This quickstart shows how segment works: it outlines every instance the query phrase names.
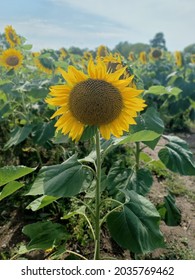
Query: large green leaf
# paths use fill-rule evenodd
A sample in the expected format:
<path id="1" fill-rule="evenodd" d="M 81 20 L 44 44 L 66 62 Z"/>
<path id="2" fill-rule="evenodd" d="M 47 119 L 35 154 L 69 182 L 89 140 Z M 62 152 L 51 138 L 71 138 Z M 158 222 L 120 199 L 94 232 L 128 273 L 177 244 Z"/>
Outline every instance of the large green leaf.
<path id="1" fill-rule="evenodd" d="M 114 195 L 120 190 L 118 189 L 122 189 L 126 187 L 127 182 L 131 175 L 133 171 L 129 168 L 119 167 L 121 166 L 115 166 L 117 167 L 112 167 L 109 171 L 106 181 L 107 189 L 109 193 L 109 195 L 113 196 Z"/>
<path id="2" fill-rule="evenodd" d="M 159 225 L 160 217 L 158 212 L 152 203 L 144 197 L 139 195 L 133 191 L 129 191 L 125 194 L 128 196 L 129 202 L 125 203 L 122 211 L 118 212 L 112 212 L 108 215 L 107 222 L 110 233 L 114 240 L 122 247 L 128 249 L 132 252 L 137 253 L 146 253 L 152 251 L 157 248 L 164 246 L 163 235 L 159 229 Z"/>
<path id="3" fill-rule="evenodd" d="M 58 197 L 56 197 L 43 195 L 43 196 L 40 197 L 32 201 L 26 208 L 27 209 L 31 209 L 32 211 L 36 211 L 43 208 L 44 207 L 50 204 L 60 198 Z"/>
<path id="4" fill-rule="evenodd" d="M 78 161 L 76 155 L 74 155 L 63 163 L 61 164 L 50 166 L 46 166 L 41 169 L 35 181 L 32 186 L 28 195 L 35 195 L 42 194 L 50 196 L 59 197 L 70 197 L 75 195 L 79 193 L 81 189 L 83 183 L 85 179 L 85 171 L 81 164 Z"/>
<path id="5" fill-rule="evenodd" d="M 138 170 L 133 170 L 129 168 L 124 168 L 119 166 L 117 167 L 111 168 L 108 174 L 106 184 L 107 182 L 107 190 L 109 191 L 109 195 L 113 195 L 117 193 L 119 189 L 124 189 L 133 190 L 139 194 L 144 195 L 148 193 L 153 182 L 153 179 L 150 171 L 146 169 L 142 168 Z"/>
<path id="6" fill-rule="evenodd" d="M 165 165 L 167 168 L 174 172 L 178 173 L 182 175 L 195 175 L 195 166 L 193 160 L 193 155 L 189 149 L 187 143 L 183 140 L 177 137 L 172 137 L 174 138 L 168 137 L 166 135 L 166 139 L 171 140 L 166 144 L 164 148 L 163 148 L 159 151 L 158 155 L 160 159 Z"/>
<path id="7" fill-rule="evenodd" d="M 155 95 L 161 95 L 165 94 L 178 96 L 179 93 L 183 91 L 181 89 L 177 87 L 173 87 L 169 86 L 168 87 L 160 86 L 156 85 L 158 86 L 152 86 L 144 93 L 147 93 Z"/>
<path id="8" fill-rule="evenodd" d="M 55 121 L 51 121 L 47 123 L 42 123 L 33 128 L 32 137 L 33 137 L 33 141 L 37 144 L 43 144 L 53 137 L 55 133 L 55 129 L 54 125 Z"/>
<path id="9" fill-rule="evenodd" d="M 153 178 L 151 172 L 147 169 L 141 168 L 141 169 L 133 171 L 130 177 L 129 178 L 127 185 L 127 187 L 129 190 L 133 190 L 137 193 L 141 195 L 145 195 L 149 192 L 150 188 L 151 187 L 153 182 Z"/>
<path id="10" fill-rule="evenodd" d="M 164 197 L 164 203 L 158 206 L 158 210 L 161 215 L 161 217 L 165 222 L 168 226 L 176 226 L 180 225 L 181 221 L 181 212 L 180 210 L 175 203 L 175 199 L 173 195 L 169 194 L 168 195 Z"/>
<path id="11" fill-rule="evenodd" d="M 35 169 L 36 168 L 31 168 L 24 166 L 5 166 L 7 167 L 0 168 L 0 186 L 1 186 L 15 180 L 28 174 L 34 171 Z"/>
<path id="12" fill-rule="evenodd" d="M 12 194 L 16 191 L 20 189 L 24 184 L 16 181 L 11 181 L 13 182 L 10 182 L 5 186 L 4 187 L 2 191 L 1 193 L 0 191 L 0 201 L 6 197 Z"/>
<path id="13" fill-rule="evenodd" d="M 49 221 L 45 221 L 47 222 L 39 222 L 27 225 L 23 228 L 22 232 L 30 238 L 32 240 L 28 243 L 27 248 L 28 250 L 32 250 L 41 249 L 45 250 L 56 246 L 61 242 L 59 241 L 66 240 L 67 238 L 67 234 L 63 225 L 57 223 L 53 223 Z"/>
<path id="14" fill-rule="evenodd" d="M 127 136 L 124 136 L 119 139 L 116 139 L 114 142 L 115 145 L 123 144 L 131 142 L 145 142 L 152 141 L 162 135 L 154 131 L 148 130 L 141 130 L 143 131 L 136 132 L 131 134 Z"/>
<path id="15" fill-rule="evenodd" d="M 22 127 L 18 127 L 18 126 L 11 132 L 11 136 L 7 143 L 5 144 L 4 148 L 5 150 L 10 148 L 11 146 L 16 145 L 17 145 L 23 141 L 28 137 L 32 130 L 33 126 L 34 125 L 26 125 Z"/>
<path id="16" fill-rule="evenodd" d="M 164 130 L 164 124 L 159 114 L 154 107 L 149 107 L 144 114 L 140 115 L 136 120 L 137 124 L 136 126 L 132 126 L 132 131 L 133 133 L 145 130 L 147 130 L 155 132 L 161 136 Z M 145 144 L 152 149 L 154 149 L 160 138 L 160 136 L 151 141 L 143 141 L 144 143 Z"/>

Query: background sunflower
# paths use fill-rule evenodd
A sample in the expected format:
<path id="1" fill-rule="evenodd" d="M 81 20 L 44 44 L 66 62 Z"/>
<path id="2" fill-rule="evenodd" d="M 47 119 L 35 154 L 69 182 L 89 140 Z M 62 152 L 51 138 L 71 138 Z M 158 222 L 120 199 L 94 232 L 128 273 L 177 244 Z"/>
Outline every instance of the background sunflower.
<path id="1" fill-rule="evenodd" d="M 35 57 L 35 63 L 38 69 L 39 69 L 43 72 L 44 72 L 48 74 L 52 74 L 54 72 L 55 68 L 55 66 L 53 62 L 50 58 L 44 57 L 43 57 L 40 55 Z"/>
<path id="2" fill-rule="evenodd" d="M 16 69 L 20 67 L 21 66 L 23 61 L 23 57 L 22 53 L 18 50 L 11 48 L 8 49 L 2 52 L 2 55 L 0 57 L 0 64 L 5 67 L 9 69 Z"/>
<path id="3" fill-rule="evenodd" d="M 20 44 L 21 42 L 19 37 L 16 33 L 16 32 L 13 28 L 12 26 L 6 26 L 5 29 L 5 33 L 6 39 L 10 46 L 12 48 Z"/>
<path id="4" fill-rule="evenodd" d="M 146 52 L 142 51 L 144 52 L 140 52 L 139 56 L 139 60 L 140 60 L 142 64 L 146 64 L 147 63 Z"/>

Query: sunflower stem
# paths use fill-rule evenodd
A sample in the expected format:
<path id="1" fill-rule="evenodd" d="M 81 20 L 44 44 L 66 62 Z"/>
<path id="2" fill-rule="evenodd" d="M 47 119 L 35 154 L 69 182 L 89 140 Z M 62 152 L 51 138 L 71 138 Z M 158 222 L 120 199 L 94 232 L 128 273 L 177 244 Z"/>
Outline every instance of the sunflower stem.
<path id="1" fill-rule="evenodd" d="M 139 169 L 140 154 L 140 150 L 141 152 L 140 147 L 140 142 L 137 142 L 135 143 L 136 145 L 135 157 L 136 161 L 136 171 L 140 170 Z"/>
<path id="2" fill-rule="evenodd" d="M 96 173 L 97 171 L 96 182 L 96 187 L 95 206 L 95 245 L 94 260 L 99 260 L 100 258 L 100 210 L 101 196 L 100 191 L 101 193 L 101 152 L 100 139 L 100 135 L 99 130 L 97 130 L 96 135 L 96 148 L 97 164 L 97 168 Z"/>

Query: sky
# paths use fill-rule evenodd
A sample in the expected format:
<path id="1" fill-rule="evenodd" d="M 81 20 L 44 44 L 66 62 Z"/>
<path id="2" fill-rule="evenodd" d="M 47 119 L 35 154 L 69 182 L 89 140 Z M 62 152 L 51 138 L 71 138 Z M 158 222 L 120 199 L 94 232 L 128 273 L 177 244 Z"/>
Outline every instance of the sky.
<path id="1" fill-rule="evenodd" d="M 128 41 L 130 43 L 144 43 L 148 44 L 150 40 L 154 38 L 155 34 L 159 32 L 163 32 L 167 47 L 169 51 L 182 50 L 189 45 L 195 43 L 195 0 L 103 0 L 2 0 L 0 11 L 0 33 L 4 33 L 5 26 L 12 25 L 16 32 L 27 39 L 27 43 L 33 45 L 33 50 L 38 51 L 44 48 L 58 49 L 62 47 L 67 48 L 74 46 L 82 48 L 94 49 L 101 45 L 105 45 L 112 49 L 120 42 Z"/>

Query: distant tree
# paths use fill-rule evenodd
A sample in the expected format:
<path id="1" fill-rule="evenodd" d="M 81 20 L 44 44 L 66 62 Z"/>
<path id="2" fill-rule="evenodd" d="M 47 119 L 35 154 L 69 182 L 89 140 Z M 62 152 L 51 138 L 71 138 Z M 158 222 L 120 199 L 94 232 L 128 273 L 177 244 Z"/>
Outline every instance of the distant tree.
<path id="1" fill-rule="evenodd" d="M 160 32 L 156 34 L 152 40 L 150 40 L 150 43 L 151 47 L 155 48 L 159 48 L 165 50 L 167 50 L 166 46 L 166 42 L 164 38 L 164 34 L 161 32 Z"/>
<path id="2" fill-rule="evenodd" d="M 130 51 L 136 54 L 139 54 L 141 52 L 148 52 L 150 50 L 150 46 L 149 44 L 139 43 L 134 43 L 136 44 L 132 44 L 130 47 Z"/>
<path id="3" fill-rule="evenodd" d="M 195 54 L 195 44 L 192 44 L 184 48 L 184 52 L 186 53 Z"/>
<path id="4" fill-rule="evenodd" d="M 128 58 L 130 52 L 132 52 L 136 54 L 138 54 L 143 51 L 147 52 L 148 50 L 149 52 L 150 46 L 148 44 L 140 43 L 138 43 L 132 44 L 126 41 L 125 42 L 121 42 L 117 44 L 113 50 L 113 52 L 118 52 L 126 58 Z"/>
<path id="5" fill-rule="evenodd" d="M 82 55 L 83 55 L 83 50 L 78 47 L 75 47 L 73 46 L 69 48 L 68 51 L 69 52 L 73 54 Z"/>
<path id="6" fill-rule="evenodd" d="M 121 42 L 117 44 L 113 50 L 113 52 L 118 52 L 126 58 L 128 57 L 130 50 L 131 44 L 129 42 L 125 41 L 126 42 Z"/>

